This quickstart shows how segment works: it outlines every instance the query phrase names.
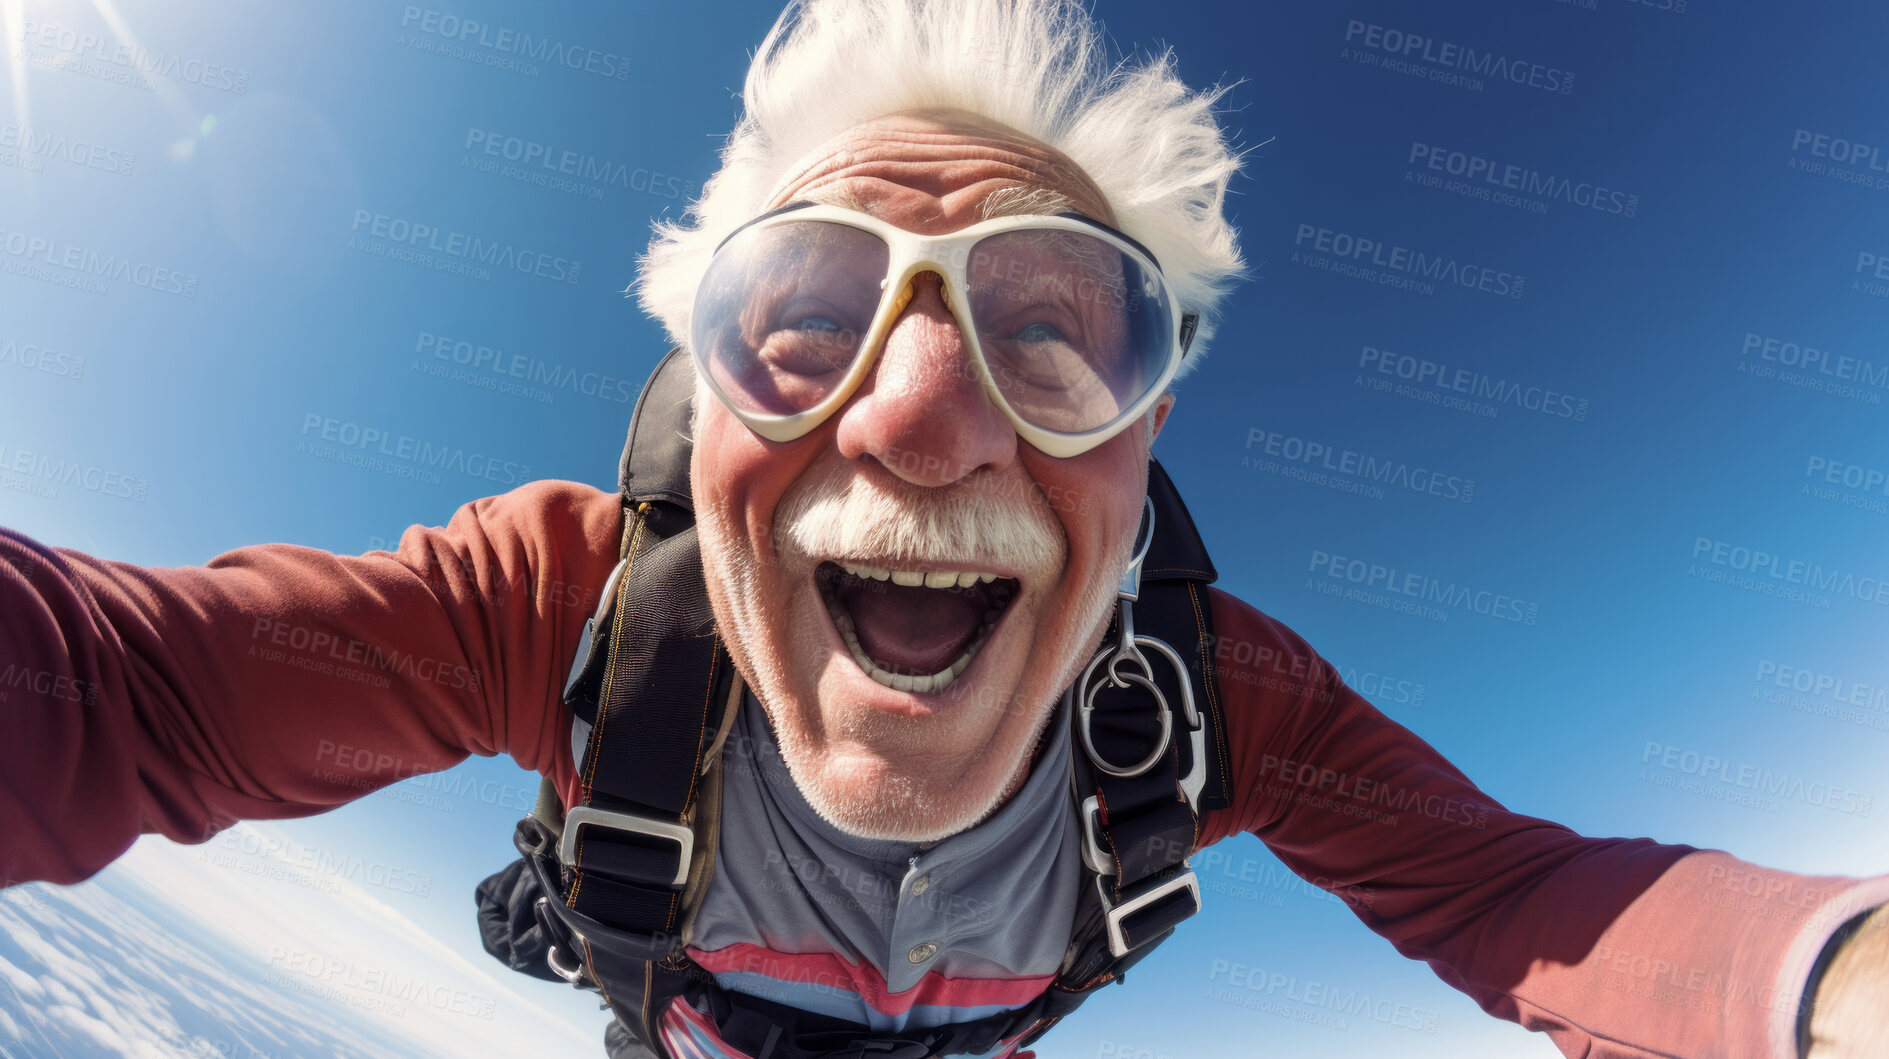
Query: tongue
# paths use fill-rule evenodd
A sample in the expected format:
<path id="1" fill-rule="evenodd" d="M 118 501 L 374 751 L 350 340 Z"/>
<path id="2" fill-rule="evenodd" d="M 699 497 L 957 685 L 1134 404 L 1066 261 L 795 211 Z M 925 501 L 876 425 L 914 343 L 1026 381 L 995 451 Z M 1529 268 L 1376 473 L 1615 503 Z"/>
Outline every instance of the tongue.
<path id="1" fill-rule="evenodd" d="M 844 595 L 843 602 L 852 619 L 856 634 L 867 655 L 881 668 L 913 675 L 924 675 L 942 671 L 960 657 L 982 624 L 983 605 L 975 593 L 872 582 Z"/>

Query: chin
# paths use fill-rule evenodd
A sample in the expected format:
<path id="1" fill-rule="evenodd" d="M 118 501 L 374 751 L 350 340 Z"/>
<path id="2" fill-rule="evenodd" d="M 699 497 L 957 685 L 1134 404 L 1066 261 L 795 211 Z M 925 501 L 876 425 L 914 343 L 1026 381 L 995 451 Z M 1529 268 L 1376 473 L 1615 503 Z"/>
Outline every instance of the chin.
<path id="1" fill-rule="evenodd" d="M 1027 777 L 1033 755 L 1063 689 L 1076 675 L 1105 627 L 1114 580 L 1093 578 L 1100 591 L 1087 587 L 1079 601 L 1055 590 L 1064 587 L 1060 577 L 1011 578 L 1016 583 L 1006 596 L 998 577 L 982 583 L 997 586 L 978 602 L 1001 602 L 994 621 L 980 622 L 963 643 L 938 648 L 952 660 L 928 674 L 897 673 L 862 657 L 861 636 L 849 636 L 845 593 L 874 591 L 860 573 L 837 578 L 830 558 L 784 556 L 776 564 L 725 548 L 716 519 L 703 518 L 702 545 L 711 602 L 734 661 L 762 703 L 791 776 L 808 802 L 826 820 L 849 835 L 884 840 L 929 842 L 963 831 L 990 816 Z M 730 554 L 749 556 L 735 565 L 710 558 Z M 948 679 L 917 679 L 957 669 Z"/>
<path id="2" fill-rule="evenodd" d="M 709 597 L 730 654 L 764 707 L 784 760 L 806 800 L 832 825 L 860 837 L 923 842 L 959 832 L 985 819 L 1020 787 L 1064 688 L 1076 675 L 1102 634 L 1131 542 L 1083 531 L 1073 539 L 1022 474 L 984 489 L 923 490 L 837 462 L 808 468 L 749 526 L 744 491 L 698 505 L 698 527 Z"/>
<path id="3" fill-rule="evenodd" d="M 1022 591 L 1005 600 L 996 620 L 979 626 L 965 645 L 953 645 L 952 661 L 929 672 L 899 672 L 877 665 L 851 632 L 846 610 L 834 600 L 831 568 L 820 562 L 809 567 L 785 609 L 794 620 L 762 630 L 742 629 L 737 636 L 790 664 L 753 667 L 776 678 L 756 686 L 789 769 L 808 802 L 832 825 L 861 837 L 925 843 L 967 829 L 990 815 L 1021 784 L 1041 733 L 1053 713 L 1056 684 L 1026 680 L 1037 643 L 1036 608 Z"/>

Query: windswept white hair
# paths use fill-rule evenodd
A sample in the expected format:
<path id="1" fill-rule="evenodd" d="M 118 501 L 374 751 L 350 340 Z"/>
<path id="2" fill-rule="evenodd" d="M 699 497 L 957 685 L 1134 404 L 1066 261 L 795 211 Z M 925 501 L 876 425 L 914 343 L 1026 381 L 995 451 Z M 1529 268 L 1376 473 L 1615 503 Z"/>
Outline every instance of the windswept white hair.
<path id="1" fill-rule="evenodd" d="M 1116 213 L 1116 226 L 1151 249 L 1183 305 L 1202 319 L 1182 372 L 1194 367 L 1213 332 L 1214 310 L 1243 267 L 1234 230 L 1222 215 L 1227 184 L 1241 164 L 1212 112 L 1223 87 L 1195 93 L 1178 78 L 1171 52 L 1136 65 L 1110 63 L 1100 29 L 1076 0 L 794 0 L 777 21 L 751 63 L 744 90 L 744 114 L 724 145 L 721 167 L 681 223 L 659 221 L 636 284 L 642 308 L 662 322 L 675 344 L 687 346 L 693 295 L 717 244 L 732 230 L 758 215 L 790 165 L 826 140 L 865 121 L 906 110 L 956 108 L 1001 123 L 1062 151 L 1093 181 Z"/>

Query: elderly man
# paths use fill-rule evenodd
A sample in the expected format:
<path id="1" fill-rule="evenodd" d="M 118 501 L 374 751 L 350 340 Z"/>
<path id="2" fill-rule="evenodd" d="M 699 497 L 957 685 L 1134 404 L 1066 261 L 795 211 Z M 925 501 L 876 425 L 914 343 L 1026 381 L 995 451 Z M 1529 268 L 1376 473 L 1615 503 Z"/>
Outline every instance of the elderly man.
<path id="1" fill-rule="evenodd" d="M 1295 870 L 1343 896 L 1365 923 L 1495 1014 L 1547 1033 L 1570 1056 L 1889 1056 L 1889 879 L 1808 878 L 1649 840 L 1591 839 L 1503 810 L 1411 733 L 1384 718 L 1282 625 L 1221 591 L 1149 449 L 1174 403 L 1167 387 L 1204 352 L 1215 302 L 1241 264 L 1220 201 L 1236 165 L 1205 96 L 1181 86 L 1167 63 L 1107 72 L 1098 34 L 1078 8 L 1049 0 L 821 0 L 790 10 L 753 61 L 742 120 L 688 225 L 663 229 L 644 264 L 641 297 L 685 351 L 644 394 L 622 498 L 570 483 L 539 483 L 465 506 L 444 529 L 411 528 L 396 552 L 346 558 L 283 545 L 238 549 L 199 569 L 138 569 L 0 533 L 0 664 L 45 673 L 87 694 L 15 715 L 0 754 L 0 879 L 78 881 L 101 869 L 145 831 L 196 842 L 237 820 L 318 813 L 402 777 L 502 750 L 548 778 L 547 799 L 519 831 L 525 858 L 481 893 L 502 922 L 493 949 L 598 991 L 618 1016 L 613 1051 L 681 1056 L 1015 1055 L 1197 907 L 1185 856 L 1242 830 L 1259 835 Z M 283 650 L 387 675 L 339 696 L 280 661 Z M 667 428 L 677 378 L 694 397 L 688 439 Z M 601 596 L 590 624 L 559 603 L 574 585 Z M 1160 720 L 1158 733 L 1095 719 L 1123 709 Z M 368 766 L 336 769 L 337 742 Z"/>

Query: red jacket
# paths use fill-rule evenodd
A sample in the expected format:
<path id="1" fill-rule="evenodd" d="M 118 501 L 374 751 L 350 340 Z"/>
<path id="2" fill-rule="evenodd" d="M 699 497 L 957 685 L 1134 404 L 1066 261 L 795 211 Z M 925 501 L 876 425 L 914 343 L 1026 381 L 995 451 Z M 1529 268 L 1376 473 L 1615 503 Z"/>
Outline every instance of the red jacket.
<path id="1" fill-rule="evenodd" d="M 348 557 L 285 544 L 240 548 L 199 567 L 155 569 L 102 560 L 0 531 L 0 710 L 9 722 L 0 746 L 0 881 L 76 882 L 98 872 L 145 832 L 198 843 L 237 820 L 311 816 L 407 776 L 448 768 L 470 754 L 503 754 L 555 780 L 568 805 L 578 800 L 561 686 L 580 631 L 616 558 L 621 511 L 614 495 L 571 482 L 539 482 L 464 506 L 446 528 L 409 528 L 397 552 Z M 1368 926 L 1494 1014 L 1549 1033 L 1565 1053 L 1584 1057 L 1794 1055 L 1794 1021 L 1809 966 L 1832 930 L 1852 915 L 1889 900 L 1889 878 L 1808 877 L 1756 867 L 1722 853 L 1633 839 L 1593 839 L 1503 809 L 1415 735 L 1376 711 L 1288 628 L 1224 592 L 1212 593 L 1216 662 L 1236 805 L 1206 816 L 1199 846 L 1250 830 L 1301 875 L 1339 894 Z"/>

